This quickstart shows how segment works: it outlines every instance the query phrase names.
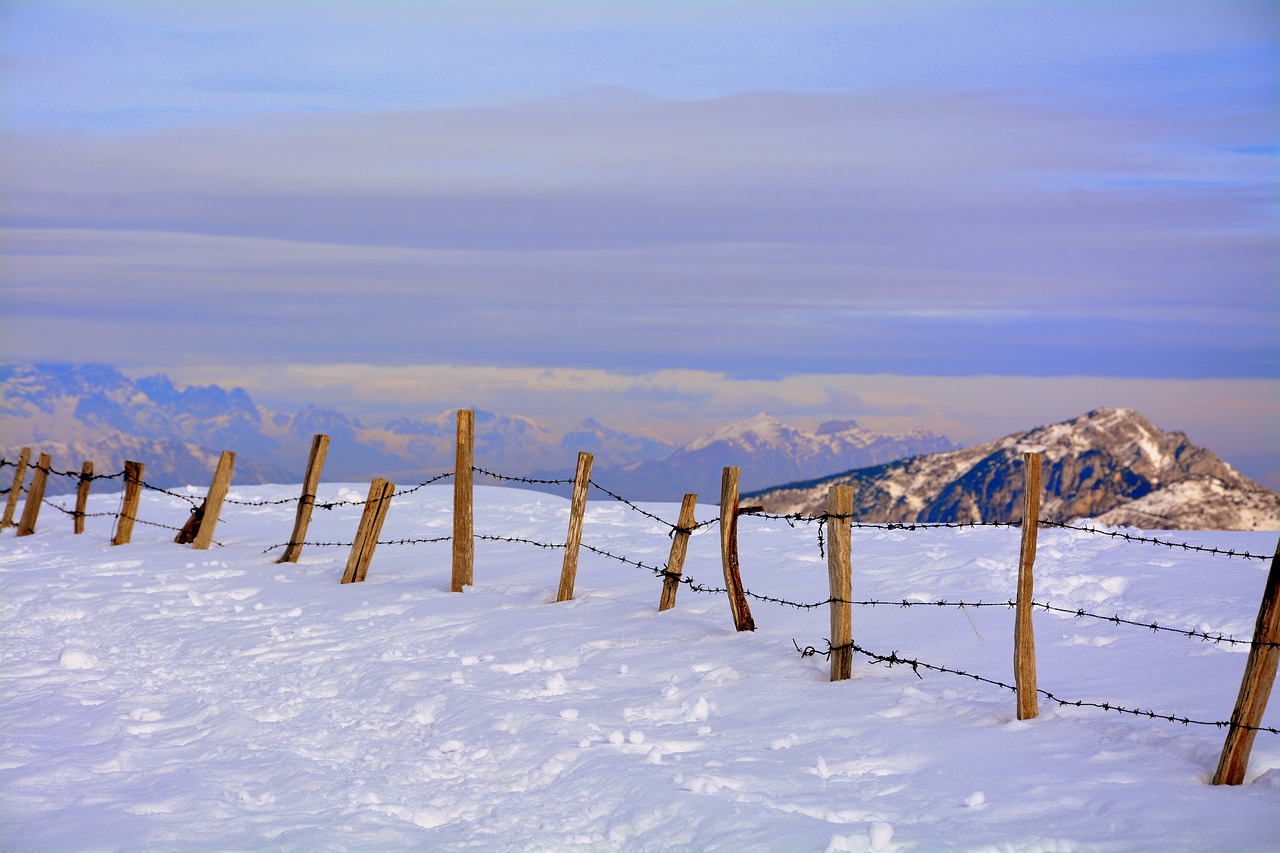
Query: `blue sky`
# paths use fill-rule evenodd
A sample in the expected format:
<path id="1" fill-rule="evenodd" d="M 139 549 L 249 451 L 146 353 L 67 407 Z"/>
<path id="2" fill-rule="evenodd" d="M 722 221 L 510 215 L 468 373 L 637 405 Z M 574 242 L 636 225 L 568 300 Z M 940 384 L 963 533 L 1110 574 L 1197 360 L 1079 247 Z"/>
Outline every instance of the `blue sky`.
<path id="1" fill-rule="evenodd" d="M 133 374 L 162 370 L 180 381 L 240 384 L 273 409 L 313 402 L 372 417 L 472 406 L 527 414 L 566 426 L 586 416 L 679 438 L 762 409 L 797 424 L 851 416 L 874 428 L 935 427 L 962 441 L 986 439 L 1109 404 L 1137 407 L 1165 429 L 1181 429 L 1272 486 L 1280 485 L 1279 128 L 1280 7 L 1271 2 L 406 2 L 39 2 L 0 2 L 0 357 L 110 362 Z"/>

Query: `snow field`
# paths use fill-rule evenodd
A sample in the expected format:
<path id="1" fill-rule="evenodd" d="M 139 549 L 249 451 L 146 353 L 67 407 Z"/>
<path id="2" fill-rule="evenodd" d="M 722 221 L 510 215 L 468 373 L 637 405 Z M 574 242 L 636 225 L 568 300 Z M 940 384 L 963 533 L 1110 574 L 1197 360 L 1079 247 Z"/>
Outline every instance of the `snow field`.
<path id="1" fill-rule="evenodd" d="M 828 631 L 828 608 L 802 609 L 751 601 L 757 632 L 734 632 L 726 599 L 681 587 L 675 610 L 656 613 L 661 581 L 650 572 L 582 551 L 574 601 L 554 603 L 563 551 L 477 540 L 474 588 L 450 594 L 450 544 L 380 546 L 364 584 L 340 586 L 347 547 L 307 547 L 298 565 L 276 565 L 262 549 L 288 539 L 296 506 L 225 507 L 212 551 L 173 545 L 171 532 L 139 524 L 130 545 L 111 547 L 111 517 L 89 518 L 85 535 L 72 536 L 70 519 L 46 507 L 34 537 L 0 533 L 1 848 L 8 850 L 159 849 L 278 850 L 527 849 L 896 851 L 901 850 L 1270 850 L 1280 835 L 1280 735 L 1258 734 L 1245 786 L 1209 786 L 1225 732 L 1042 701 L 1038 720 L 1018 722 L 1012 693 L 959 676 L 879 666 L 855 655 L 852 681 L 828 684 L 825 660 L 800 657 L 793 644 L 822 646 Z M 1171 550 L 1065 530 L 1040 531 L 1036 600 L 1126 618 L 1249 638 L 1268 564 Z M 1229 718 L 1248 649 L 1038 611 L 1035 620 L 1040 686 L 1060 696 L 1212 720 Z M 854 598 L 1005 601 L 1013 595 L 1019 531 L 983 529 L 853 532 Z M 1012 609 L 855 607 L 854 640 L 868 648 L 1012 682 Z M 827 571 L 813 527 L 743 518 L 739 536 L 743 583 L 754 592 L 806 603 L 827 598 Z M 569 501 L 537 492 L 477 485 L 475 533 L 564 542 Z M 590 502 L 583 543 L 662 567 L 670 545 L 666 528 L 613 501 Z M 388 541 L 450 534 L 452 489 L 442 484 L 395 498 L 382 533 Z M 721 586 L 717 531 L 713 526 L 692 537 L 684 573 L 710 586 Z M 361 507 L 316 510 L 308 540 L 350 542 Z M 1181 540 L 1271 554 L 1273 533 L 1176 533 Z M 189 505 L 168 495 L 145 492 L 138 517 L 180 527 Z M 297 486 L 233 487 L 230 498 L 252 501 L 296 497 Z M 323 486 L 319 500 L 363 500 L 367 486 Z M 91 496 L 89 512 L 114 512 L 119 493 Z M 677 504 L 643 507 L 674 521 Z M 1263 725 L 1280 727 L 1274 700 Z"/>

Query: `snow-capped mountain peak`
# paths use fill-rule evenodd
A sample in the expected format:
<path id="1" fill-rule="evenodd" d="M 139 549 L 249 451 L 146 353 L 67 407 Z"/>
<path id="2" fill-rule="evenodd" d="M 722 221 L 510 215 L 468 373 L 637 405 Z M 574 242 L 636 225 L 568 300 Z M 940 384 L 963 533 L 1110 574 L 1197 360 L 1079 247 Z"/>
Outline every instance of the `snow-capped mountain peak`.
<path id="1" fill-rule="evenodd" d="M 799 434 L 797 430 L 784 424 L 768 413 L 761 413 L 752 417 L 728 424 L 694 440 L 685 446 L 684 450 L 690 452 L 697 451 L 717 443 L 727 443 L 754 449 L 777 446 Z"/>

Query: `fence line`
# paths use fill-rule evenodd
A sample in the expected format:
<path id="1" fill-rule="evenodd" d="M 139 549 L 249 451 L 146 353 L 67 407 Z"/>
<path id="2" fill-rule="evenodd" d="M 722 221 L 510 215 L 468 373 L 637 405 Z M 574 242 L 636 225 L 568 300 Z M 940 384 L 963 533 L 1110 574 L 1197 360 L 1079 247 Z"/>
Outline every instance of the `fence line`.
<path id="1" fill-rule="evenodd" d="M 1023 527 L 1022 522 L 858 522 L 851 513 L 773 514 L 751 511 L 758 518 L 783 521 L 794 529 L 797 524 L 817 524 L 819 553 L 825 549 L 824 526 L 838 519 L 853 529 L 914 531 L 987 527 L 1006 528 Z M 995 679 L 902 656 L 896 650 L 887 655 L 870 651 L 853 640 L 833 646 L 828 638 L 825 649 L 794 644 L 803 657 L 858 654 L 889 667 L 908 665 L 919 678 L 921 669 L 960 676 L 1018 693 L 1017 687 Z M 1276 641 L 1243 640 L 1202 630 L 1172 627 L 1063 607 L 1028 599 L 1029 607 L 1076 618 L 1087 618 L 1220 644 L 1271 649 L 1280 646 Z M 807 603 L 761 594 L 741 587 L 735 595 L 767 603 L 809 610 L 832 605 L 918 607 L 1018 607 L 1015 601 L 993 602 L 882 600 L 852 600 L 833 596 L 822 601 Z M 1037 687 L 1033 692 L 1061 706 L 1093 708 L 1189 725 L 1225 727 L 1280 735 L 1280 729 L 1226 721 L 1205 721 L 1147 710 L 1128 708 L 1112 703 L 1065 699 Z M 1043 519 L 1035 512 L 1037 526 L 1069 530 L 1210 555 L 1264 560 L 1272 558 L 1241 551 L 1183 543 Z M 575 543 L 594 554 L 652 572 L 666 582 L 673 581 L 701 594 L 730 595 L 730 589 L 704 585 L 690 577 L 585 543 Z M 590 479 L 588 466 L 584 484 L 668 529 L 668 535 L 691 534 L 723 522 L 724 507 L 720 516 L 684 528 L 670 522 Z M 504 475 L 471 464 L 470 471 L 500 481 L 537 485 L 569 485 L 576 481 L 568 479 L 544 479 Z M 567 549 L 570 543 L 545 543 L 526 538 L 473 533 L 473 540 L 512 542 L 547 549 Z M 379 503 L 414 492 L 456 474 L 445 471 L 414 486 L 376 498 Z M 373 545 L 412 545 L 452 541 L 454 536 L 391 540 L 377 540 L 375 531 Z M 47 470 L 50 475 L 74 477 L 84 482 L 122 478 L 126 471 L 103 475 Z M 142 487 L 189 503 L 193 513 L 199 511 L 201 499 L 140 482 Z M 283 505 L 303 500 L 299 497 L 267 501 L 225 500 L 230 504 L 254 507 Z M 305 542 L 275 544 L 261 553 L 289 546 L 354 547 L 352 542 Z M 63 513 L 81 518 L 114 515 L 123 520 L 123 507 L 120 513 L 78 513 L 45 499 L 40 500 Z M 319 507 L 330 510 L 345 506 L 368 506 L 372 499 L 314 502 Z M 180 528 L 134 517 L 130 521 L 177 532 Z M 0 468 L 19 465 L 0 458 Z M 734 504 L 734 521 L 744 513 Z M 0 494 L 13 492 L 13 485 Z"/>
<path id="2" fill-rule="evenodd" d="M 796 522 L 819 525 L 819 539 L 823 541 L 821 529 L 831 518 L 850 519 L 853 529 L 865 529 L 914 532 L 935 529 L 1020 528 L 1023 521 L 999 522 L 869 522 L 857 520 L 856 515 L 809 514 L 803 513 L 779 514 L 753 511 L 752 516 L 760 519 L 784 521 L 794 527 Z M 1191 552 L 1254 560 L 1271 560 L 1271 556 L 1236 550 L 1197 545 L 1056 521 L 1041 517 L 1037 519 L 1037 525 L 1074 531 Z M 720 523 L 719 517 L 700 522 L 687 530 L 637 506 L 637 504 L 591 480 L 590 485 L 610 498 L 628 506 L 638 513 L 667 527 L 671 534 L 682 531 L 692 533 Z M 473 465 L 473 472 L 501 481 L 537 485 L 572 485 L 573 479 L 541 479 L 501 474 Z M 249 501 L 226 499 L 225 503 L 247 506 L 264 506 L 281 505 L 300 501 L 299 496 L 269 501 Z M 441 480 L 454 476 L 454 472 L 445 472 L 434 476 L 412 487 L 397 491 L 392 497 L 409 494 Z M 142 487 L 191 503 L 196 503 L 201 499 L 155 486 L 144 481 Z M 316 501 L 316 508 L 331 509 L 341 506 L 363 506 L 366 501 L 337 501 L 324 503 Z M 92 475 L 89 480 L 116 479 L 124 475 L 124 470 L 108 475 Z M 80 478 L 80 472 L 51 470 L 50 475 Z M 15 467 L 17 463 L 0 457 L 0 468 Z M 12 487 L 0 491 L 6 495 Z"/>
<path id="3" fill-rule="evenodd" d="M 815 609 L 837 604 L 865 607 L 887 606 L 904 607 L 994 607 L 1015 608 L 1014 601 L 993 602 L 882 600 L 846 600 L 834 597 L 812 602 L 801 602 L 744 589 L 742 594 L 756 601 L 801 609 Z M 1254 641 L 1197 629 L 1174 627 L 1090 612 L 1080 608 L 1064 608 L 1045 602 L 1032 602 L 1033 608 L 1079 618 L 1089 618 L 1117 625 L 1127 625 L 1213 643 L 1253 647 Z M 1038 519 L 1040 525 L 1117 537 L 1130 542 L 1153 542 L 1160 545 L 1181 547 L 1188 551 L 1249 559 L 1269 559 L 1246 552 L 1167 542 Z M 581 547 L 600 556 L 652 572 L 659 577 L 672 577 L 695 593 L 722 595 L 728 592 L 724 587 L 708 586 L 687 575 L 671 575 L 665 567 L 654 566 L 583 543 Z M 917 530 L 991 527 L 1018 528 L 1021 522 L 999 522 L 871 523 L 852 520 L 853 529 L 898 530 Z M 611 498 L 668 527 L 671 533 L 683 531 L 693 533 L 719 523 L 718 516 L 684 530 L 590 480 L 591 485 Z M 831 518 L 845 519 L 851 516 L 824 513 L 819 515 L 752 513 L 755 518 L 784 521 L 794 528 L 796 522 L 824 524 Z M 502 541 L 546 548 L 565 548 L 564 544 L 538 542 L 524 538 L 477 534 L 474 538 L 486 541 Z M 499 474 L 474 466 L 473 471 L 493 478 L 517 482 L 544 484 L 572 484 L 573 480 L 542 480 Z M 319 547 L 351 547 L 353 542 L 302 541 L 276 544 L 262 550 L 263 554 L 292 545 Z M 435 543 L 451 540 L 451 536 L 377 541 L 379 545 L 397 546 Z M 412 486 L 395 492 L 391 497 L 410 494 L 452 476 L 454 472 L 443 472 Z M 298 501 L 298 496 L 285 499 L 266 501 L 249 501 L 225 499 L 225 503 L 254 507 L 281 505 Z M 315 507 L 328 510 L 348 506 L 365 506 L 369 500 L 316 501 Z M 144 488 L 198 505 L 199 499 L 144 483 Z M 135 523 L 180 532 L 182 528 L 134 517 Z M 76 516 L 75 512 L 46 498 L 41 502 L 68 516 Z M 117 516 L 115 512 L 84 513 L 85 518 Z M 115 479 L 124 475 L 122 471 L 109 475 L 94 475 L 92 479 Z M 80 477 L 79 472 L 59 472 L 51 470 L 51 474 Z M 0 467 L 16 464 L 0 458 Z M 1262 647 L 1275 647 L 1277 643 L 1269 642 Z"/>

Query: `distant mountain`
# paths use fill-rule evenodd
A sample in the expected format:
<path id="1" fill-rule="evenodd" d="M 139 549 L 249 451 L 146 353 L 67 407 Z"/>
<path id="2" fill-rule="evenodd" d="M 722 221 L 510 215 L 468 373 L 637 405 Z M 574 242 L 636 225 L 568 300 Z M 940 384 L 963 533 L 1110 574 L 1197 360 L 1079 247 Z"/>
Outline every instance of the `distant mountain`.
<path id="1" fill-rule="evenodd" d="M 235 483 L 293 482 L 299 480 L 304 463 L 275 464 L 282 457 L 280 444 L 262 430 L 262 415 L 242 388 L 227 391 L 217 386 L 177 388 L 164 376 L 146 377 L 135 382 L 108 366 L 67 364 L 0 364 L 0 455 L 14 461 L 23 445 L 33 447 L 32 465 L 40 452 L 50 453 L 53 469 L 78 472 L 83 460 L 93 460 L 96 474 L 112 474 L 122 469 L 125 458 L 145 463 L 145 480 L 162 487 L 207 483 L 222 450 L 236 450 Z M 56 494 L 75 489 L 75 479 L 56 477 L 49 480 L 48 494 Z"/>
<path id="2" fill-rule="evenodd" d="M 1106 524 L 1153 529 L 1280 529 L 1280 495 L 1250 480 L 1209 450 L 1193 445 L 1182 432 L 1165 433 L 1132 409 L 1102 408 L 1070 421 L 1044 426 L 973 447 L 919 456 L 751 493 L 750 498 L 775 513 L 824 512 L 830 485 L 853 485 L 855 518 L 870 522 L 944 522 L 1011 521 L 1020 519 L 1023 496 L 1023 452 L 1042 452 L 1043 518 L 1061 522 L 1090 518 Z"/>
<path id="3" fill-rule="evenodd" d="M 456 412 L 448 411 L 422 418 L 399 418 L 377 427 L 332 410 L 308 407 L 294 414 L 276 413 L 257 406 L 242 388 L 227 390 L 215 385 L 179 388 L 161 374 L 134 381 L 108 366 L 64 364 L 0 364 L 0 455 L 13 460 L 23 445 L 54 454 L 54 468 L 77 471 L 83 458 L 94 459 L 99 474 L 118 470 L 126 457 L 147 463 L 147 481 L 163 486 L 205 483 L 222 449 L 237 451 L 236 483 L 300 481 L 313 435 L 329 434 L 330 446 L 323 475 L 326 480 L 364 480 L 376 475 L 406 484 L 454 468 Z M 723 466 L 740 465 L 744 486 L 796 479 L 952 447 L 946 437 L 918 429 L 903 435 L 883 435 L 861 429 L 852 421 L 831 422 L 810 433 L 763 415 L 728 426 L 680 447 L 651 436 L 614 429 L 589 418 L 562 436 L 530 418 L 476 410 L 475 464 L 505 475 L 557 478 L 571 477 L 579 450 L 593 453 L 596 480 L 634 500 L 679 500 L 687 490 L 706 496 L 718 494 Z M 72 488 L 73 482 L 50 482 L 51 493 Z"/>
<path id="4" fill-rule="evenodd" d="M 587 452 L 593 454 L 593 467 L 609 468 L 661 459 L 671 453 L 676 445 L 651 437 L 623 432 L 606 427 L 593 418 L 587 418 L 562 438 L 558 445 L 562 453 L 575 459 L 578 452 Z"/>
<path id="5" fill-rule="evenodd" d="M 314 434 L 331 436 L 323 477 L 328 481 L 358 481 L 381 475 L 406 485 L 455 467 L 456 412 L 449 411 L 421 419 L 400 418 L 375 427 L 333 410 L 309 406 L 294 414 L 276 413 L 257 406 L 243 389 L 226 390 L 216 385 L 179 388 L 162 374 L 133 381 L 110 366 L 75 364 L 0 364 L 0 457 L 15 460 L 23 446 L 51 453 L 55 470 L 78 471 L 83 460 L 92 459 L 100 475 L 120 470 L 126 458 L 146 463 L 146 481 L 161 487 L 207 483 L 222 449 L 237 452 L 235 483 L 300 482 Z M 503 474 L 525 476 L 552 469 L 572 469 L 578 449 L 595 453 L 601 466 L 630 464 L 666 454 L 673 447 L 654 438 L 611 429 L 590 418 L 563 437 L 530 418 L 476 411 L 475 464 Z M 54 478 L 49 485 L 49 494 L 69 491 L 76 484 L 68 478 Z"/>
<path id="6" fill-rule="evenodd" d="M 751 488 L 879 463 L 918 454 L 951 449 L 954 445 L 943 435 L 922 429 L 895 435 L 876 433 L 861 428 L 852 420 L 826 422 L 813 432 L 789 426 L 764 413 L 708 433 L 663 457 L 599 471 L 598 482 L 632 499 L 678 501 L 686 491 L 697 493 L 705 500 L 718 500 L 724 466 L 741 467 L 740 488 Z"/>
<path id="7" fill-rule="evenodd" d="M 74 473 L 75 477 L 51 476 L 45 492 L 51 496 L 76 490 L 82 461 L 93 461 L 95 475 L 111 475 L 122 471 L 126 460 L 144 462 L 143 480 L 162 489 L 188 485 L 207 486 L 222 453 L 188 442 L 117 435 L 109 441 L 37 442 L 27 444 L 33 448 L 24 484 L 29 488 L 40 451 L 50 454 L 52 471 Z M 233 484 L 293 483 L 301 481 L 302 476 L 237 453 L 234 467 Z M 16 446 L 3 448 L 2 457 L 15 462 L 22 448 Z M 0 487 L 9 487 L 14 471 L 11 467 L 0 475 Z M 94 485 L 95 490 L 120 490 L 122 481 L 116 480 L 114 486 Z"/>

